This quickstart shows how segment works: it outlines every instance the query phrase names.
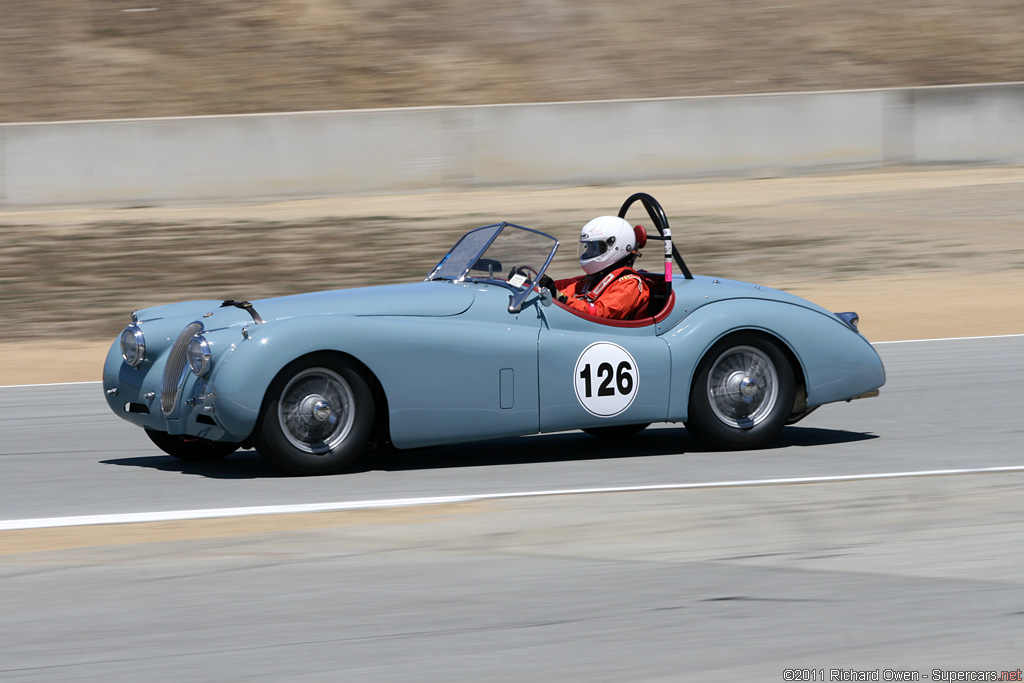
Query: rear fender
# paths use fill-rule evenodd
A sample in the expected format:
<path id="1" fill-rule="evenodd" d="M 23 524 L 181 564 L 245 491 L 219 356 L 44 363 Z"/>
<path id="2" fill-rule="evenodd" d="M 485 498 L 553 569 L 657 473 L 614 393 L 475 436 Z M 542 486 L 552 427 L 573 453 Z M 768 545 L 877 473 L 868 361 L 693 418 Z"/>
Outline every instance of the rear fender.
<path id="1" fill-rule="evenodd" d="M 674 329 L 662 336 L 670 347 L 673 383 L 670 392 L 669 414 L 671 420 L 687 420 L 690 389 L 698 364 L 715 343 L 732 333 L 745 330 L 758 331 L 776 340 L 788 350 L 799 366 L 794 371 L 803 375 L 806 386 L 808 407 L 849 399 L 882 386 L 885 381 L 884 369 L 878 355 L 865 338 L 841 321 L 827 314 L 790 303 L 750 299 L 732 299 L 705 305 L 682 320 Z"/>

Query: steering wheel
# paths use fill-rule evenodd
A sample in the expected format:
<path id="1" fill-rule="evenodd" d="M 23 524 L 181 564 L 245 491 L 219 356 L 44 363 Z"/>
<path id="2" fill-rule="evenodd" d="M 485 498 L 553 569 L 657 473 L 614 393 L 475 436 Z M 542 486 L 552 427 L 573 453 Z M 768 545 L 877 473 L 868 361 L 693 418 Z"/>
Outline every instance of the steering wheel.
<path id="1" fill-rule="evenodd" d="M 510 280 L 516 275 L 520 275 L 533 282 L 535 282 L 539 275 L 539 271 L 528 265 L 523 264 L 514 266 L 510 271 L 507 279 Z"/>

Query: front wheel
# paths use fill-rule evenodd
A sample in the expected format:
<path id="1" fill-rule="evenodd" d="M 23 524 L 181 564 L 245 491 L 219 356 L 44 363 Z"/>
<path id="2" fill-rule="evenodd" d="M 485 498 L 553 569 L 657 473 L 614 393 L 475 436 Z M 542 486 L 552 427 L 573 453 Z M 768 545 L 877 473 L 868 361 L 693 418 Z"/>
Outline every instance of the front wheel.
<path id="1" fill-rule="evenodd" d="M 268 463 L 287 474 L 298 475 L 314 475 L 333 474 L 343 471 L 357 458 L 370 433 L 375 411 L 372 393 L 365 379 L 352 364 L 326 354 L 315 354 L 290 364 L 282 371 L 270 386 L 254 436 L 257 450 Z"/>
<path id="2" fill-rule="evenodd" d="M 174 435 L 146 428 L 145 433 L 156 446 L 169 455 L 184 461 L 210 461 L 223 458 L 235 452 L 242 445 L 238 443 L 213 441 L 196 437 L 181 435 Z"/>
<path id="3" fill-rule="evenodd" d="M 701 359 L 690 393 L 689 420 L 685 423 L 688 430 L 701 441 L 714 448 L 725 450 L 755 449 L 765 446 L 778 435 L 792 411 L 795 398 L 795 380 L 792 367 L 786 355 L 774 341 L 753 333 L 738 333 L 720 341 Z"/>

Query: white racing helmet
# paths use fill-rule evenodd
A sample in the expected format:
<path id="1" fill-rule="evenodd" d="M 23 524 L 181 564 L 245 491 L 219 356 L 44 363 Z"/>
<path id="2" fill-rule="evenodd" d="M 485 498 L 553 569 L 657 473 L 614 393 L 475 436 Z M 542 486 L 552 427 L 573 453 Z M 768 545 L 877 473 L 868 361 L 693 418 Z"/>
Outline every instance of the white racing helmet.
<path id="1" fill-rule="evenodd" d="M 579 243 L 579 259 L 581 267 L 588 275 L 599 272 L 632 255 L 636 250 L 636 236 L 633 227 L 624 219 L 613 216 L 603 216 L 591 220 L 582 228 Z"/>

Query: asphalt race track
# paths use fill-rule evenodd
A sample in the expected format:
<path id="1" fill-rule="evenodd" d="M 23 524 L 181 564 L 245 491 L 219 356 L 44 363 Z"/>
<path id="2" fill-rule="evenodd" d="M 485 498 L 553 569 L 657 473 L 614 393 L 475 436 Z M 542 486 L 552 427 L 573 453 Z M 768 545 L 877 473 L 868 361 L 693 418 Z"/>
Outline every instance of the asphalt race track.
<path id="1" fill-rule="evenodd" d="M 706 453 L 678 425 L 652 428 L 624 442 L 604 441 L 576 432 L 366 456 L 355 473 L 323 478 L 281 478 L 246 451 L 216 463 L 187 464 L 162 455 L 140 431 L 108 413 L 98 384 L 0 388 L 0 522 L 40 518 L 604 488 L 667 487 L 653 490 L 495 498 L 462 503 L 328 513 L 0 531 L 0 680 L 6 681 L 484 681 L 736 681 L 832 680 L 832 668 L 894 679 L 903 672 L 1014 671 L 1024 666 L 1024 336 L 882 344 L 889 382 L 876 399 L 824 407 L 784 433 L 775 447 L 757 452 Z"/>

